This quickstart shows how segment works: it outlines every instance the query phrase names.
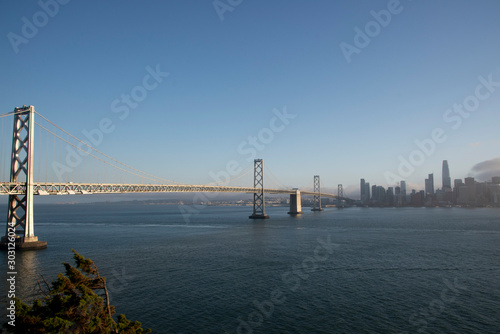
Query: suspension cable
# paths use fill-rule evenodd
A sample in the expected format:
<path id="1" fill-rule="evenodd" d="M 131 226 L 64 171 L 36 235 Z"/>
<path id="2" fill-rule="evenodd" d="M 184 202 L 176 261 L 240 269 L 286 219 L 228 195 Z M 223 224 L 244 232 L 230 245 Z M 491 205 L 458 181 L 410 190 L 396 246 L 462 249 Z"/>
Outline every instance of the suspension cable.
<path id="1" fill-rule="evenodd" d="M 56 128 L 75 140 L 89 148 L 95 152 L 130 170 L 121 167 L 108 162 L 72 143 L 46 128 L 40 124 L 35 122 L 39 127 L 54 136 L 53 148 L 52 152 L 55 162 L 56 146 L 55 139 L 56 137 L 67 144 L 104 163 L 110 166 L 129 174 L 137 176 L 139 181 L 142 178 L 155 182 L 161 181 L 165 181 L 176 184 L 182 185 L 183 184 L 174 181 L 158 177 L 135 168 L 113 158 L 100 151 L 66 131 L 39 113 L 35 111 L 36 114 Z M 243 177 L 252 171 L 252 163 L 251 163 L 241 171 L 239 175 L 231 177 L 227 182 L 227 184 Z M 272 181 L 271 182 L 285 189 L 289 188 L 279 181 L 269 168 L 265 167 L 265 169 L 276 183 Z M 1 118 L 27 112 L 24 110 L 20 110 L 7 113 L 0 115 Z M 218 184 L 218 182 L 213 182 L 204 185 L 209 185 Z M 48 166 L 46 166 L 45 175 L 48 171 Z M 62 145 L 59 153 L 62 155 Z M 47 136 L 47 144 L 49 141 L 48 134 Z M 47 154 L 48 152 L 48 145 L 47 146 Z M 46 158 L 46 163 L 49 161 Z"/>
<path id="2" fill-rule="evenodd" d="M 18 111 L 14 111 L 6 113 L 0 115 L 0 119 L 1 118 L 14 115 L 22 113 L 26 113 L 26 110 L 20 110 Z"/>
<path id="3" fill-rule="evenodd" d="M 270 182 L 271 186 L 269 187 L 268 185 L 266 188 L 278 189 L 282 188 L 271 178 L 270 178 L 265 181 L 265 182 L 267 186 Z"/>
<path id="4" fill-rule="evenodd" d="M 67 141 L 56 134 L 37 123 L 34 124 L 36 124 L 46 131 L 53 135 L 55 141 L 55 137 L 56 137 L 70 145 L 75 148 L 93 157 L 98 160 L 115 168 L 119 169 L 128 173 L 136 176 L 141 177 L 141 175 L 136 173 L 134 173 L 118 166 L 112 164 L 90 153 L 88 153 L 79 147 Z M 155 179 L 149 178 L 147 178 L 153 180 Z M 147 177 L 142 176 L 145 178 Z"/>
<path id="5" fill-rule="evenodd" d="M 246 175 L 253 170 L 252 168 L 248 168 L 248 170 L 244 173 L 239 176 L 232 179 L 230 179 L 230 182 L 237 180 L 241 178 Z"/>
<path id="6" fill-rule="evenodd" d="M 228 184 L 230 184 L 229 183 L 238 179 L 244 176 L 249 173 L 252 169 L 248 167 L 252 167 L 252 163 L 251 163 L 243 169 L 238 175 L 229 178 L 229 180 L 225 182 Z M 216 185 L 220 183 L 221 182 L 213 182 L 209 183 L 203 185 L 205 186 Z M 248 170 L 245 172 L 243 171 Z M 242 173 L 244 174 L 241 174 Z"/>
<path id="7" fill-rule="evenodd" d="M 277 183 L 277 185 L 285 189 L 289 189 L 289 188 L 279 181 L 276 177 L 267 166 L 264 166 L 265 170 L 267 170 L 267 171 L 270 175 L 272 179 L 274 179 Z"/>
<path id="8" fill-rule="evenodd" d="M 115 159 L 109 156 L 84 142 L 79 139 L 55 124 L 45 117 L 39 113 L 35 111 L 35 113 L 52 125 L 61 131 L 65 133 L 74 139 L 93 150 L 98 153 L 115 162 L 130 169 L 142 174 L 152 177 L 153 179 L 157 179 L 162 181 L 166 181 L 172 183 L 179 184 L 183 184 L 174 181 L 158 177 L 147 173 L 130 166 Z"/>

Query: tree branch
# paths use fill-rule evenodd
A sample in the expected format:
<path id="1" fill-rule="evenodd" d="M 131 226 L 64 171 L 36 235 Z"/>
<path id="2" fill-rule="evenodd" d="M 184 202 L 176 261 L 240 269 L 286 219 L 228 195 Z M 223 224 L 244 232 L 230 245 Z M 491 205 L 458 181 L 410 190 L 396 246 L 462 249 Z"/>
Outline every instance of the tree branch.
<path id="1" fill-rule="evenodd" d="M 114 325 L 117 325 L 113 318 L 112 317 L 109 299 L 109 296 L 108 292 L 105 278 L 101 277 L 98 270 L 94 262 L 94 266 L 98 280 L 102 282 L 102 287 L 104 290 L 106 298 L 106 306 L 109 318 L 110 318 Z M 118 330 L 115 326 L 115 333 L 118 333 Z"/>

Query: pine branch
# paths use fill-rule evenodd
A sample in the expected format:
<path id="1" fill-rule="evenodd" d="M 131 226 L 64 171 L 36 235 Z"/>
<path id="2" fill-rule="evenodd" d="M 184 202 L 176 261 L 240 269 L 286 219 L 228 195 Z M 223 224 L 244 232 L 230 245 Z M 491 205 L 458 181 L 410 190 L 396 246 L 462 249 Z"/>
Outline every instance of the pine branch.
<path id="1" fill-rule="evenodd" d="M 37 284 L 39 291 L 45 296 L 43 297 L 48 297 L 49 295 L 50 294 L 46 292 L 41 286 L 39 279 L 37 277 Z"/>
<path id="2" fill-rule="evenodd" d="M 102 281 L 102 287 L 104 290 L 106 298 L 106 307 L 108 315 L 111 320 L 115 326 L 115 333 L 118 333 L 117 324 L 112 317 L 109 299 L 109 294 L 107 289 L 106 280 L 105 278 L 100 276 L 99 272 L 95 263 L 93 263 L 95 271 L 96 276 L 97 274 L 97 278 L 101 283 Z"/>
<path id="3" fill-rule="evenodd" d="M 41 279 L 42 278 L 45 285 L 45 289 L 43 288 L 42 287 L 40 281 L 37 276 L 37 285 L 40 292 L 46 297 L 50 296 L 50 294 L 52 291 L 52 289 L 47 281 L 43 275 L 40 275 Z"/>

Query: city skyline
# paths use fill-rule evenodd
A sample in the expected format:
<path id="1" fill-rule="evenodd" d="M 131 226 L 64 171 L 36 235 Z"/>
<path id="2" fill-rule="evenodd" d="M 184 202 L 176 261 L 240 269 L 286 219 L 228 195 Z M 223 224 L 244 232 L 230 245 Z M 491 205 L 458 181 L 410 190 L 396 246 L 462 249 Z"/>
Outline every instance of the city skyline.
<path id="1" fill-rule="evenodd" d="M 361 203 L 377 206 L 406 206 L 410 205 L 414 206 L 453 205 L 451 204 L 479 206 L 489 204 L 499 205 L 500 201 L 500 173 L 483 182 L 479 182 L 472 177 L 458 178 L 454 178 L 453 188 L 452 186 L 448 161 L 443 159 L 442 166 L 442 186 L 436 188 L 434 181 L 434 174 L 430 173 L 424 181 L 424 189 L 412 188 L 411 192 L 407 192 L 406 181 L 402 180 L 395 186 L 390 186 L 386 189 L 382 186 L 373 184 L 370 192 L 370 183 L 363 178 L 360 180 L 359 197 Z"/>
<path id="2" fill-rule="evenodd" d="M 0 103 L 4 114 L 24 104 L 35 106 L 39 112 L 82 140 L 106 118 L 112 121 L 113 131 L 106 133 L 98 149 L 141 170 L 182 183 L 201 184 L 213 182 L 211 175 L 225 169 L 229 161 L 237 161 L 242 168 L 251 164 L 254 157 L 261 158 L 287 187 L 312 188 L 312 175 L 320 175 L 324 189 L 344 185 L 346 193 L 359 188 L 359 178 L 364 177 L 373 184 L 394 186 L 393 179 L 406 181 L 408 189 L 420 188 L 429 173 L 434 173 L 434 183 L 442 179 L 438 167 L 445 158 L 452 167 L 451 183 L 456 176 L 490 177 L 487 172 L 500 170 L 500 160 L 496 149 L 500 143 L 496 128 L 499 120 L 500 90 L 500 48 L 495 38 L 500 25 L 495 15 L 500 5 L 495 1 L 428 4 L 402 1 L 396 6 L 387 1 L 316 3 L 301 1 L 268 3 L 263 1 L 247 2 L 221 14 L 211 3 L 179 2 L 138 4 L 133 2 L 100 3 L 98 8 L 91 3 L 60 3 L 47 0 L 40 3 L 4 2 L 0 4 L 3 53 L 8 65 L 1 80 L 5 98 Z"/>

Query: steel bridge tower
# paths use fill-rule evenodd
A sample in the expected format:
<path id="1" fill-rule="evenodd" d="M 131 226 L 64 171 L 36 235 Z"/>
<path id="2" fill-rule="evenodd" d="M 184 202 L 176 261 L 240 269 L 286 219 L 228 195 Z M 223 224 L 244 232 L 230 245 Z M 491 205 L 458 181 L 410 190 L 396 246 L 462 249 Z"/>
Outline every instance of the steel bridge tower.
<path id="1" fill-rule="evenodd" d="M 338 184 L 338 188 L 337 203 L 337 208 L 344 208 L 345 206 L 344 193 L 343 189 L 343 185 L 342 184 Z"/>
<path id="2" fill-rule="evenodd" d="M 254 187 L 255 191 L 254 193 L 253 214 L 248 218 L 255 219 L 266 219 L 270 217 L 265 214 L 265 209 L 264 186 L 264 163 L 262 159 L 254 159 Z"/>
<path id="3" fill-rule="evenodd" d="M 320 177 L 319 175 L 315 175 L 314 178 L 314 191 L 316 194 L 313 199 L 313 209 L 310 211 L 323 211 L 323 209 L 321 207 L 321 200 L 320 181 Z"/>
<path id="4" fill-rule="evenodd" d="M 38 239 L 34 234 L 33 197 L 34 190 L 33 185 L 34 143 L 34 118 L 35 110 L 34 106 L 24 107 L 14 109 L 14 121 L 10 176 L 10 183 L 24 182 L 25 193 L 21 195 L 9 195 L 6 235 L 1 239 L 1 247 L 11 249 L 13 244 L 19 249 L 35 249 L 46 248 L 47 244 L 45 241 L 38 241 Z"/>

